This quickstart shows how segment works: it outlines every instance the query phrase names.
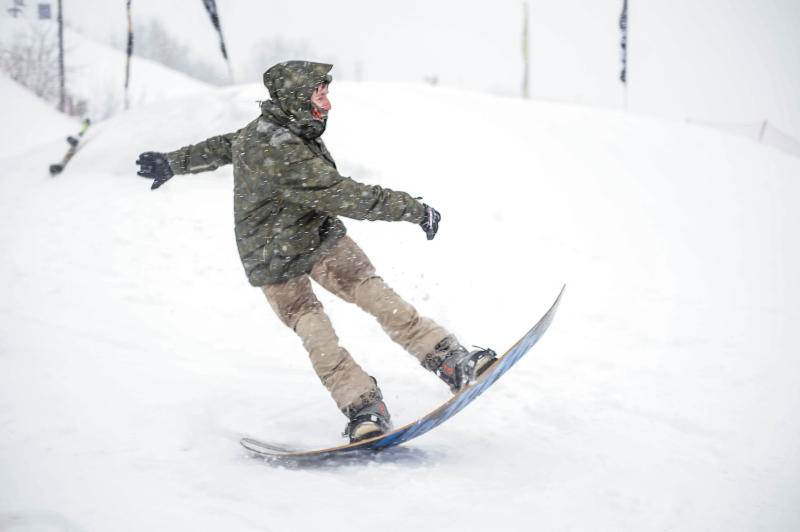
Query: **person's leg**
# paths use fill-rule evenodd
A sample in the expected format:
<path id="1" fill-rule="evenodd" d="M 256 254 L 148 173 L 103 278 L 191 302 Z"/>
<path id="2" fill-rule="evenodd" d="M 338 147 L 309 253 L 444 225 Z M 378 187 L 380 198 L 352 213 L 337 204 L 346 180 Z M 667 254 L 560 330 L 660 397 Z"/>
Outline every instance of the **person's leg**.
<path id="1" fill-rule="evenodd" d="M 420 316 L 414 307 L 399 296 L 377 275 L 374 267 L 366 255 L 353 240 L 345 236 L 313 267 L 311 277 L 322 286 L 346 301 L 357 304 L 360 308 L 373 315 L 391 338 L 419 360 L 428 369 L 435 371 L 447 353 L 436 348 L 449 348 L 458 342 L 446 330 L 429 319 Z"/>
<path id="2" fill-rule="evenodd" d="M 456 337 L 431 320 L 419 316 L 414 307 L 401 298 L 376 274 L 375 269 L 365 254 L 349 237 L 345 236 L 313 267 L 310 277 L 346 301 L 356 303 L 359 307 L 373 315 L 391 338 L 419 360 L 422 366 L 434 373 L 449 386 L 453 393 L 457 393 L 480 375 L 496 358 L 495 352 L 487 349 L 480 349 L 469 353 L 459 342 Z"/>
<path id="3" fill-rule="evenodd" d="M 281 321 L 299 335 L 308 353 L 313 367 L 323 384 L 327 388 L 341 411 L 350 417 L 349 410 L 356 408 L 369 401 L 378 392 L 374 380 L 355 362 L 347 351 L 339 345 L 339 340 L 321 304 L 313 292 L 308 275 L 303 275 L 280 284 L 263 286 L 262 290 Z"/>

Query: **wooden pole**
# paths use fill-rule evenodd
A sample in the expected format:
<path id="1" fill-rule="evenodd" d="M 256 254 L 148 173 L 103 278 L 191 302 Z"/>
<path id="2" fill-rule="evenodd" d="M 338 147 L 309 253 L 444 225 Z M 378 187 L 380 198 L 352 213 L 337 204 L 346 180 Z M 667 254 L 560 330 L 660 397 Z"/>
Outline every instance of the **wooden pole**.
<path id="1" fill-rule="evenodd" d="M 529 66 L 528 43 L 528 2 L 523 2 L 523 24 L 522 47 L 524 65 L 523 78 L 522 95 L 525 99 L 529 98 Z"/>

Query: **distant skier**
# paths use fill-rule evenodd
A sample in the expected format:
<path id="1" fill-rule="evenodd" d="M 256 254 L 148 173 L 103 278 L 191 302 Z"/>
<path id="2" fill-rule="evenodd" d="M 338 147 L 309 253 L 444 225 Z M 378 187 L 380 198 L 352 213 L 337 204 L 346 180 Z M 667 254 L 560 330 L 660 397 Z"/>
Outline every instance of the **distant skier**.
<path id="1" fill-rule="evenodd" d="M 344 433 L 354 442 L 380 435 L 391 429 L 390 416 L 375 378 L 369 376 L 341 345 L 329 319 L 312 290 L 310 278 L 338 296 L 375 316 L 388 335 L 444 381 L 456 394 L 489 367 L 497 355 L 487 348 L 468 352 L 453 335 L 429 319 L 419 316 L 414 307 L 399 297 L 377 274 L 366 254 L 348 237 L 340 216 L 361 220 L 407 221 L 420 225 L 430 241 L 436 234 L 441 216 L 435 209 L 412 198 L 409 194 L 364 184 L 342 176 L 321 139 L 331 107 L 327 94 L 332 65 L 301 61 L 289 61 L 272 66 L 262 77 L 272 99 L 261 103 L 261 115 L 242 129 L 167 153 L 143 152 L 136 162 L 141 168 L 137 175 L 154 179 L 151 189 L 157 189 L 175 174 L 198 173 L 233 163 L 235 231 L 239 253 L 250 284 L 261 288 L 281 321 L 300 336 L 316 372 L 342 412 L 350 419 Z"/>

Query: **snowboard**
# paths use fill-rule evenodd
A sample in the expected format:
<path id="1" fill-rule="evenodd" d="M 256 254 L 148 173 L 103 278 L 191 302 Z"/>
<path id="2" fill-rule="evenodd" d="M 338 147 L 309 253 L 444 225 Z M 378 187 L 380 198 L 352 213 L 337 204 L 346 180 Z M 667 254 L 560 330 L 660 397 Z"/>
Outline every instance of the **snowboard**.
<path id="1" fill-rule="evenodd" d="M 538 322 L 515 344 L 502 356 L 497 359 L 478 379 L 439 407 L 423 417 L 409 424 L 382 435 L 358 442 L 317 450 L 304 450 L 244 437 L 240 441 L 241 445 L 250 451 L 259 455 L 275 459 L 322 459 L 335 456 L 350 455 L 360 452 L 380 451 L 406 442 L 426 433 L 445 422 L 464 408 L 493 384 L 517 362 L 543 335 L 553 320 L 565 288 L 565 285 L 550 308 Z"/>
<path id="2" fill-rule="evenodd" d="M 88 118 L 83 121 L 81 129 L 76 137 L 71 136 L 67 137 L 67 142 L 71 145 L 60 163 L 50 165 L 49 170 L 51 176 L 55 176 L 61 172 L 74 155 L 79 147 L 80 141 L 90 124 L 90 120 Z"/>

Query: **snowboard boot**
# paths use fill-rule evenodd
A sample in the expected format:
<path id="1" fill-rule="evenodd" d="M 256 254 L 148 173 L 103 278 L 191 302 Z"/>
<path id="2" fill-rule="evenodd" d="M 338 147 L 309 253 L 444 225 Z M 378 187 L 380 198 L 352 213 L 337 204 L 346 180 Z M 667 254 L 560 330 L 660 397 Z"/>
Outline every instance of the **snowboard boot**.
<path id="1" fill-rule="evenodd" d="M 480 348 L 469 352 L 455 340 L 453 336 L 448 336 L 434 348 L 439 357 L 430 354 L 422 364 L 433 372 L 449 386 L 452 393 L 457 394 L 473 382 L 497 360 L 496 354 L 493 350 Z"/>
<path id="2" fill-rule="evenodd" d="M 391 417 L 382 398 L 381 390 L 376 387 L 374 391 L 362 395 L 355 404 L 360 406 L 346 408 L 343 413 L 351 419 L 344 430 L 343 436 L 349 437 L 350 443 L 354 443 L 382 435 L 392 430 Z"/>

